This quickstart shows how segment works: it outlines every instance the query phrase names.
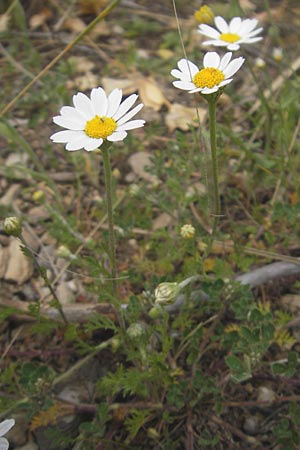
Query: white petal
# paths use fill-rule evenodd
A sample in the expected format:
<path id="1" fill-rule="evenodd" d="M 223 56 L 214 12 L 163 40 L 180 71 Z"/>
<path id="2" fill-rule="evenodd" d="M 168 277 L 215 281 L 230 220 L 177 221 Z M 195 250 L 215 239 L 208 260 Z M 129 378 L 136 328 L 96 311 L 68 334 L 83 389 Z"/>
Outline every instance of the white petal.
<path id="1" fill-rule="evenodd" d="M 173 84 L 175 87 L 180 89 L 189 91 L 190 90 L 195 88 L 195 87 L 194 83 L 190 82 L 182 81 L 174 81 Z"/>
<path id="2" fill-rule="evenodd" d="M 192 62 L 186 59 L 180 59 L 177 64 L 179 69 L 183 72 L 187 74 L 189 74 L 193 77 L 198 71 L 199 73 L 199 68 Z"/>
<path id="3" fill-rule="evenodd" d="M 103 139 L 101 138 L 97 139 L 89 139 L 89 141 L 84 145 L 84 149 L 87 151 L 91 151 L 95 150 L 101 146 L 103 142 Z"/>
<path id="4" fill-rule="evenodd" d="M 145 122 L 144 120 L 134 120 L 125 123 L 117 127 L 117 128 L 116 132 L 129 130 L 138 128 L 144 126 Z"/>
<path id="5" fill-rule="evenodd" d="M 255 37 L 257 38 L 252 38 L 244 39 L 240 42 L 242 43 L 246 43 L 244 44 L 250 43 L 254 43 L 262 40 L 264 38 L 260 37 Z"/>
<path id="6" fill-rule="evenodd" d="M 92 139 L 85 135 L 70 141 L 66 144 L 65 148 L 69 151 L 74 151 L 78 150 L 83 149 L 87 142 L 88 142 Z"/>
<path id="7" fill-rule="evenodd" d="M 208 25 L 204 24 L 201 25 L 200 25 L 198 30 L 200 34 L 202 34 L 211 38 L 218 39 L 220 35 L 220 32 Z"/>
<path id="8" fill-rule="evenodd" d="M 223 71 L 224 74 L 226 79 L 229 78 L 237 72 L 244 62 L 245 60 L 242 56 L 231 61 L 228 65 Z"/>
<path id="9" fill-rule="evenodd" d="M 232 82 L 232 78 L 224 80 L 219 84 L 219 87 L 222 87 Z"/>
<path id="10" fill-rule="evenodd" d="M 189 93 L 194 93 L 201 92 L 202 88 L 195 88 L 191 90 L 190 89 Z"/>
<path id="11" fill-rule="evenodd" d="M 230 44 L 227 45 L 227 49 L 231 51 L 234 51 L 239 50 L 240 46 L 240 45 L 237 43 L 242 41 L 240 41 L 238 41 L 238 42 Z"/>
<path id="12" fill-rule="evenodd" d="M 241 30 L 242 35 L 245 35 L 251 32 L 257 26 L 258 22 L 258 20 L 256 19 L 245 19 L 243 22 Z M 262 29 L 263 28 L 260 28 L 260 32 Z"/>
<path id="13" fill-rule="evenodd" d="M 191 81 L 191 77 L 190 73 L 184 73 L 177 69 L 173 69 L 171 72 L 171 75 L 176 78 L 178 78 L 183 81 Z"/>
<path id="14" fill-rule="evenodd" d="M 259 28 L 249 33 L 246 33 L 248 34 L 243 36 L 245 37 L 253 37 L 257 35 L 258 34 L 263 31 L 263 28 Z"/>
<path id="15" fill-rule="evenodd" d="M 63 130 L 65 131 L 60 131 L 50 136 L 50 138 L 53 142 L 58 143 L 66 143 L 74 140 L 81 137 L 84 132 L 79 131 Z"/>
<path id="16" fill-rule="evenodd" d="M 242 19 L 239 17 L 236 17 L 232 18 L 229 24 L 229 29 L 230 33 L 236 34 L 240 34 L 238 32 L 240 31 L 242 23 Z"/>
<path id="17" fill-rule="evenodd" d="M 120 89 L 114 89 L 110 94 L 108 98 L 108 108 L 107 113 L 106 113 L 108 117 L 113 117 L 114 113 L 115 114 L 119 107 L 122 99 L 122 90 Z"/>
<path id="18" fill-rule="evenodd" d="M 119 131 L 121 132 L 116 131 L 111 135 L 107 137 L 107 140 L 113 142 L 124 140 L 127 135 L 127 132 L 125 131 Z"/>
<path id="19" fill-rule="evenodd" d="M 222 71 L 227 67 L 230 61 L 232 56 L 232 52 L 227 52 L 222 58 L 219 65 L 218 69 Z"/>
<path id="20" fill-rule="evenodd" d="M 222 32 L 220 33 L 227 33 L 229 32 L 229 28 L 227 23 L 226 22 L 221 16 L 218 16 L 214 19 L 216 27 Z"/>
<path id="21" fill-rule="evenodd" d="M 6 438 L 0 438 L 0 450 L 8 450 L 9 446 L 9 443 Z"/>
<path id="22" fill-rule="evenodd" d="M 15 424 L 15 420 L 13 419 L 6 419 L 0 423 L 0 436 L 2 436 L 6 434 Z"/>
<path id="23" fill-rule="evenodd" d="M 215 52 L 209 52 L 207 53 L 206 53 L 203 59 L 203 64 L 205 68 L 207 67 L 218 68 L 218 67 L 220 63 L 220 56 Z"/>
<path id="24" fill-rule="evenodd" d="M 91 96 L 91 100 L 93 108 L 95 114 L 101 116 L 105 116 L 107 113 L 108 100 L 104 90 L 100 87 L 92 89 Z"/>
<path id="25" fill-rule="evenodd" d="M 201 91 L 201 93 L 207 95 L 205 94 L 210 94 L 218 91 L 219 90 L 219 86 L 215 86 L 212 88 L 203 88 Z"/>
<path id="26" fill-rule="evenodd" d="M 79 120 L 85 119 L 85 116 L 81 112 L 77 110 L 73 107 L 67 106 L 63 106 L 60 111 L 60 113 L 62 116 L 66 116 L 70 119 Z"/>
<path id="27" fill-rule="evenodd" d="M 70 130 L 83 130 L 85 126 L 86 121 L 82 118 L 79 122 L 79 120 L 75 120 L 66 116 L 57 116 L 53 117 L 53 122 L 62 127 L 66 128 Z"/>
<path id="28" fill-rule="evenodd" d="M 138 97 L 138 95 L 134 94 L 133 94 L 127 98 L 127 99 L 123 101 L 116 112 L 113 117 L 116 121 L 124 115 L 133 105 Z"/>
<path id="29" fill-rule="evenodd" d="M 129 120 L 141 110 L 144 105 L 142 104 L 140 104 L 138 105 L 126 114 L 119 120 L 117 121 L 118 125 L 118 126 L 123 124 Z"/>
<path id="30" fill-rule="evenodd" d="M 73 96 L 73 103 L 76 109 L 82 113 L 87 120 L 91 119 L 95 116 L 95 112 L 92 106 L 91 100 L 84 94 L 80 92 L 79 93 Z"/>
<path id="31" fill-rule="evenodd" d="M 222 40 L 210 40 L 208 41 L 202 42 L 202 45 L 211 45 L 216 46 L 225 47 L 229 44 L 228 43 Z"/>

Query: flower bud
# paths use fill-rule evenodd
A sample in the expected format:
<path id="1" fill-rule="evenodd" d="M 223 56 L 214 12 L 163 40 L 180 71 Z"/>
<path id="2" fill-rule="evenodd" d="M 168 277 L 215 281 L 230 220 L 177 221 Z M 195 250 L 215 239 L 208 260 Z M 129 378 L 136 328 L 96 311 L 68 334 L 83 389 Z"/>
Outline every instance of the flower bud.
<path id="1" fill-rule="evenodd" d="M 121 344 L 120 339 L 117 337 L 113 337 L 111 340 L 111 347 L 114 352 L 116 352 L 119 348 Z"/>
<path id="2" fill-rule="evenodd" d="M 214 14 L 211 8 L 206 5 L 203 5 L 199 10 L 195 12 L 194 16 L 198 23 L 199 22 L 201 24 L 213 24 L 214 20 Z"/>
<path id="3" fill-rule="evenodd" d="M 45 197 L 45 193 L 41 190 L 36 190 L 32 195 L 32 199 L 36 202 L 38 203 L 43 201 Z"/>
<path id="4" fill-rule="evenodd" d="M 147 431 L 147 435 L 150 439 L 154 439 L 155 440 L 159 438 L 160 436 L 159 432 L 154 428 L 153 427 L 149 427 Z"/>
<path id="5" fill-rule="evenodd" d="M 266 67 L 266 63 L 261 57 L 257 57 L 255 60 L 255 65 L 258 69 L 262 69 Z"/>
<path id="6" fill-rule="evenodd" d="M 162 308 L 158 305 L 157 305 L 153 307 L 149 310 L 148 314 L 150 318 L 155 320 L 156 319 L 161 316 L 162 310 Z"/>
<path id="7" fill-rule="evenodd" d="M 64 245 L 60 245 L 57 250 L 57 256 L 61 258 L 67 259 L 71 259 L 70 258 L 72 254 L 68 247 L 67 247 Z"/>
<path id="8" fill-rule="evenodd" d="M 165 305 L 172 304 L 174 303 L 181 289 L 180 285 L 176 282 L 170 283 L 172 282 L 166 282 L 159 284 L 155 290 L 155 304 Z"/>
<path id="9" fill-rule="evenodd" d="M 186 224 L 181 227 L 180 232 L 181 236 L 185 239 L 190 239 L 194 237 L 195 233 L 195 228 L 190 224 Z"/>
<path id="10" fill-rule="evenodd" d="M 132 323 L 127 329 L 126 331 L 129 337 L 133 339 L 135 339 L 139 338 L 144 334 L 144 330 L 143 326 L 139 323 Z"/>
<path id="11" fill-rule="evenodd" d="M 273 49 L 272 54 L 273 59 L 277 62 L 281 62 L 283 59 L 283 52 L 282 48 L 277 47 Z"/>
<path id="12" fill-rule="evenodd" d="M 4 230 L 7 234 L 18 237 L 21 234 L 22 230 L 22 226 L 21 219 L 20 219 L 17 217 L 11 216 L 13 217 L 9 217 L 4 220 Z"/>

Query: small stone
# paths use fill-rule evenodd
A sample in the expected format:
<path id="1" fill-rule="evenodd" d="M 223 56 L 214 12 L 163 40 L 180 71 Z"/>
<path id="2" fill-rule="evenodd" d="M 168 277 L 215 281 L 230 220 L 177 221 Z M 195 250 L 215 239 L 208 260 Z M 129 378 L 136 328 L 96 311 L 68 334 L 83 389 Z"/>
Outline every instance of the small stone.
<path id="1" fill-rule="evenodd" d="M 16 239 L 12 239 L 8 251 L 8 260 L 6 270 L 4 276 L 4 280 L 15 281 L 20 285 L 30 279 L 33 273 L 33 263 L 31 259 L 23 254 L 20 248 L 20 242 Z M 1 260 L 1 251 L 0 253 L 0 262 Z M 0 249 L 2 251 L 8 249 Z"/>
<path id="2" fill-rule="evenodd" d="M 247 417 L 246 418 L 244 422 L 243 427 L 244 431 L 251 435 L 253 435 L 257 434 L 259 426 L 259 418 L 256 416 L 252 415 Z"/>
<path id="3" fill-rule="evenodd" d="M 261 386 L 258 388 L 258 392 L 257 399 L 259 402 L 266 402 L 266 406 L 268 406 L 273 403 L 273 402 L 275 399 L 275 394 L 273 390 L 265 386 Z"/>

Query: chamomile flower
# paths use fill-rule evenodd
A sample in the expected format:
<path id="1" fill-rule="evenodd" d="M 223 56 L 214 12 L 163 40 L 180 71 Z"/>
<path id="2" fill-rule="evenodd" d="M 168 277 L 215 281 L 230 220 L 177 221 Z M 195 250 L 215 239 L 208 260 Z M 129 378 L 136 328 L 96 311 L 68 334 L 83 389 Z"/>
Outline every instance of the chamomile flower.
<path id="1" fill-rule="evenodd" d="M 203 45 L 210 45 L 224 47 L 231 51 L 239 50 L 241 44 L 251 44 L 260 41 L 263 37 L 256 37 L 264 28 L 259 28 L 255 29 L 258 23 L 256 19 L 243 19 L 239 17 L 233 17 L 228 24 L 221 16 L 217 16 L 214 20 L 216 28 L 214 28 L 206 24 L 199 25 L 199 33 L 210 38 L 210 40 L 203 42 Z"/>
<path id="2" fill-rule="evenodd" d="M 203 64 L 204 68 L 199 70 L 199 68 L 192 62 L 186 59 L 181 59 L 177 64 L 179 69 L 173 69 L 170 74 L 180 81 L 174 81 L 173 85 L 179 89 L 186 90 L 190 93 L 200 92 L 202 94 L 210 94 L 218 91 L 218 90 L 232 81 L 232 77 L 239 69 L 242 65 L 244 61 L 243 57 L 236 58 L 231 61 L 232 53 L 228 51 L 222 58 L 215 52 L 209 52 L 204 55 Z"/>
<path id="3" fill-rule="evenodd" d="M 2 436 L 6 434 L 15 424 L 15 420 L 13 419 L 6 419 L 0 423 L 0 450 L 8 450 L 9 446 L 9 443 L 7 439 L 3 437 Z"/>
<path id="4" fill-rule="evenodd" d="M 73 103 L 74 107 L 66 106 L 62 107 L 60 111 L 60 115 L 53 118 L 54 123 L 67 129 L 53 134 L 50 138 L 53 142 L 66 144 L 65 148 L 69 151 L 84 149 L 88 151 L 92 151 L 100 147 L 105 140 L 112 142 L 123 140 L 127 135 L 127 131 L 144 126 L 145 120 L 129 120 L 141 110 L 144 104 L 139 104 L 130 110 L 137 99 L 139 95 L 132 94 L 122 102 L 122 89 L 115 89 L 107 96 L 104 90 L 100 87 L 92 89 L 90 97 L 80 92 L 73 96 Z"/>

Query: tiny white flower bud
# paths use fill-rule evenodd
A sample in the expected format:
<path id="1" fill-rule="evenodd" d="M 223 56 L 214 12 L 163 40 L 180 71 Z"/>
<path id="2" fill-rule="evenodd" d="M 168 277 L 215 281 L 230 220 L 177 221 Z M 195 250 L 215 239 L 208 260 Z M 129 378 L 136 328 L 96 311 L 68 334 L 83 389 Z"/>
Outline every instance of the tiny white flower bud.
<path id="1" fill-rule="evenodd" d="M 169 282 L 166 282 L 159 284 L 155 290 L 155 303 L 157 304 L 164 305 L 173 304 L 175 301 L 181 289 L 180 285 L 178 283 L 174 282 L 173 283 Z"/>
<path id="2" fill-rule="evenodd" d="M 126 331 L 129 337 L 133 339 L 140 338 L 144 333 L 144 327 L 139 323 L 132 323 L 127 329 Z"/>
<path id="3" fill-rule="evenodd" d="M 277 62 L 281 62 L 283 58 L 283 52 L 282 48 L 277 47 L 273 49 L 272 54 L 273 59 Z"/>
<path id="4" fill-rule="evenodd" d="M 13 217 L 9 217 L 4 220 L 4 230 L 7 234 L 18 237 L 21 233 L 22 232 L 22 228 L 21 219 L 20 219 L 17 217 L 11 216 Z"/>
<path id="5" fill-rule="evenodd" d="M 266 67 L 266 63 L 261 57 L 257 57 L 255 60 L 255 66 L 260 69 L 262 69 Z"/>
<path id="6" fill-rule="evenodd" d="M 190 224 L 186 224 L 181 227 L 180 232 L 181 236 L 185 239 L 190 239 L 194 237 L 195 233 L 195 228 Z"/>

